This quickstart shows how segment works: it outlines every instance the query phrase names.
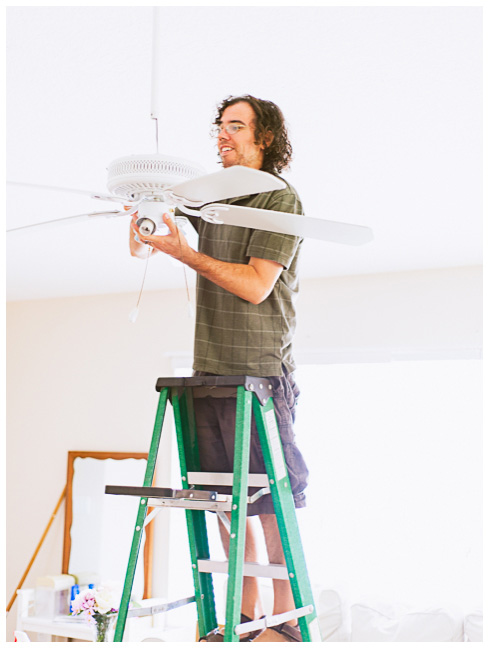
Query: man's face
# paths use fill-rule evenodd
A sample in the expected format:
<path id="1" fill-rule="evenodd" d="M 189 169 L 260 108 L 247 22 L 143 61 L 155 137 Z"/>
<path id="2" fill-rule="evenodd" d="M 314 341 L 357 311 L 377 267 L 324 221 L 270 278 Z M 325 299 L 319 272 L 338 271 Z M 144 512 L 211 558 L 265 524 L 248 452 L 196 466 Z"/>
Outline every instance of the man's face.
<path id="1" fill-rule="evenodd" d="M 220 123 L 221 127 L 225 127 L 231 124 L 245 127 L 239 129 L 236 133 L 232 134 L 227 133 L 223 128 L 218 136 L 218 148 L 222 163 L 225 168 L 236 165 L 240 165 L 258 169 L 261 169 L 263 163 L 265 144 L 255 144 L 254 124 L 255 114 L 253 109 L 247 102 L 240 102 L 226 108 L 222 114 Z"/>

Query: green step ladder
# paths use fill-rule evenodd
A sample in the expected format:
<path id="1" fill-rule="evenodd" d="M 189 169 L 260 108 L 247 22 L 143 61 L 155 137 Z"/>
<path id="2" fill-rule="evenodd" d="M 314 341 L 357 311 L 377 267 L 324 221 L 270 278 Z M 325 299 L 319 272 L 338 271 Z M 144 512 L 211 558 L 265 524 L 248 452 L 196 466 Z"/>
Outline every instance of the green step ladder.
<path id="1" fill-rule="evenodd" d="M 224 641 L 239 641 L 239 635 L 257 629 L 270 627 L 298 617 L 303 641 L 321 641 L 317 616 L 307 570 L 271 394 L 272 386 L 268 379 L 246 376 L 200 376 L 188 378 L 159 378 L 156 383 L 159 399 L 143 487 L 106 486 L 106 494 L 138 496 L 140 501 L 115 631 L 114 642 L 122 642 L 127 617 L 151 614 L 192 602 L 196 602 L 199 633 L 202 637 L 217 627 L 212 572 L 228 573 Z M 128 610 L 148 506 L 185 508 L 195 595 L 177 602 L 146 609 Z M 233 474 L 203 473 L 200 469 L 193 401 L 195 388 L 204 393 L 223 387 L 237 391 L 234 468 Z M 283 547 L 286 565 L 259 565 L 255 563 L 244 563 L 245 535 L 247 505 L 270 491 Z M 286 613 L 240 624 L 243 579 L 244 575 L 289 580 L 296 608 Z M 182 482 L 182 490 L 152 487 L 167 401 L 173 406 Z M 214 511 L 228 528 L 230 536 L 228 561 L 220 562 L 210 560 L 205 511 Z M 268 475 L 248 475 L 252 410 L 254 415 Z M 219 485 L 232 484 L 232 496 L 204 490 L 205 485 L 216 485 L 216 480 Z M 259 490 L 248 498 L 248 486 L 258 486 Z M 225 511 L 231 513 L 230 527 Z"/>

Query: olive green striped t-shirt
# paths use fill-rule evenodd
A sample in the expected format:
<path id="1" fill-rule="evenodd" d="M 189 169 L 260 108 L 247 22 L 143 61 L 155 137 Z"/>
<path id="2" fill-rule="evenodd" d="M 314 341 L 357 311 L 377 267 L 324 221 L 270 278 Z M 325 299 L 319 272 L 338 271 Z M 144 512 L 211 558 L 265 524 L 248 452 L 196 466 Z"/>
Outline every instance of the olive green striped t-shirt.
<path id="1" fill-rule="evenodd" d="M 196 217 L 190 217 L 199 234 L 199 251 L 209 256 L 224 262 L 248 264 L 250 257 L 272 260 L 285 266 L 271 293 L 262 303 L 255 305 L 218 286 L 202 276 L 197 275 L 197 310 L 194 346 L 194 370 L 204 371 L 220 375 L 282 376 L 284 366 L 287 373 L 296 369 L 291 348 L 296 324 L 296 314 L 294 302 L 298 292 L 297 266 L 302 241 L 299 237 L 233 226 L 213 224 Z M 302 214 L 302 206 L 296 191 L 288 184 L 285 189 L 226 200 L 222 203 Z"/>

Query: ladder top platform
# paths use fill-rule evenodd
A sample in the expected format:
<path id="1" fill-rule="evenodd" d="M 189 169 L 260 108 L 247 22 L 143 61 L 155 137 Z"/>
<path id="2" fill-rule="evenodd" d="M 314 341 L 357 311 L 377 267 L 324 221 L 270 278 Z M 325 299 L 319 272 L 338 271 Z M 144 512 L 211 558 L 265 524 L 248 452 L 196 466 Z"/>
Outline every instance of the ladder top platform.
<path id="1" fill-rule="evenodd" d="M 195 387 L 204 388 L 208 388 L 210 394 L 212 389 L 219 387 L 235 387 L 242 386 L 248 391 L 254 392 L 263 406 L 272 394 L 272 384 L 267 378 L 242 375 L 234 376 L 212 376 L 174 377 L 161 377 L 157 379 L 156 386 L 156 391 L 160 392 L 165 388 L 191 388 Z"/>

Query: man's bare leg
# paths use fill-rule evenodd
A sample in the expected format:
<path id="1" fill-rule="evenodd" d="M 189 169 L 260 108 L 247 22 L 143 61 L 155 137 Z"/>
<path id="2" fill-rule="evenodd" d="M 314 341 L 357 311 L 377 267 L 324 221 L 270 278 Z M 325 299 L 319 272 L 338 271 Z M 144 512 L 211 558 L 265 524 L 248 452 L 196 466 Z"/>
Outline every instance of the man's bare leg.
<path id="1" fill-rule="evenodd" d="M 263 614 L 257 579 L 253 577 L 243 577 L 243 586 L 241 613 L 245 615 L 252 620 L 260 618 Z M 246 519 L 245 550 L 245 562 L 257 562 L 257 557 L 255 533 L 250 519 Z M 219 529 L 222 543 L 226 556 L 229 557 L 229 532 L 219 519 Z M 230 513 L 225 514 L 230 518 Z"/>
<path id="2" fill-rule="evenodd" d="M 269 562 L 275 564 L 285 564 L 285 559 L 282 548 L 281 540 L 276 518 L 275 514 L 263 514 L 259 516 L 263 529 L 267 550 Z M 288 580 L 277 580 L 273 579 L 274 600 L 273 615 L 293 610 L 295 606 L 291 588 Z M 265 629 L 253 642 L 266 642 L 287 641 L 287 639 L 281 637 L 272 629 Z M 293 626 L 297 624 L 297 618 L 286 622 Z"/>
<path id="3" fill-rule="evenodd" d="M 263 611 L 259 591 L 257 578 L 244 576 L 243 581 L 242 608 L 241 612 L 251 619 L 258 619 L 263 615 Z M 245 562 L 258 562 L 255 533 L 250 519 L 246 519 L 246 525 L 245 548 Z M 219 528 L 222 542 L 227 558 L 229 555 L 229 532 L 219 520 Z M 225 514 L 230 517 L 229 513 Z"/>

